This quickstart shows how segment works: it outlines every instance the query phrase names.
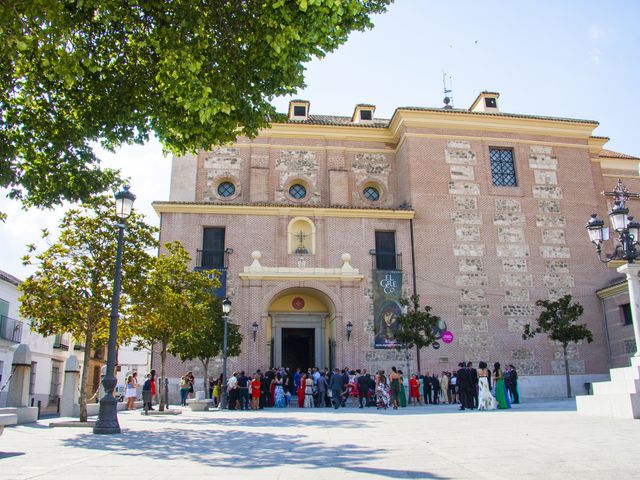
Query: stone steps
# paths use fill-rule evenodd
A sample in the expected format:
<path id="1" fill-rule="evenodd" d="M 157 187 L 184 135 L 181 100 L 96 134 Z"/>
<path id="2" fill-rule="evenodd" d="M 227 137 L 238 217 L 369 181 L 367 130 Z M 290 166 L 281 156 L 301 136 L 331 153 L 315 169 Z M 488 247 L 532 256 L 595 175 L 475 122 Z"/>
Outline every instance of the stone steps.
<path id="1" fill-rule="evenodd" d="M 611 369 L 611 380 L 606 382 L 598 382 L 593 384 L 593 395 L 583 396 L 577 396 L 576 401 L 578 414 L 589 416 L 600 416 L 633 419 L 640 419 L 640 357 L 632 357 L 630 367 Z"/>

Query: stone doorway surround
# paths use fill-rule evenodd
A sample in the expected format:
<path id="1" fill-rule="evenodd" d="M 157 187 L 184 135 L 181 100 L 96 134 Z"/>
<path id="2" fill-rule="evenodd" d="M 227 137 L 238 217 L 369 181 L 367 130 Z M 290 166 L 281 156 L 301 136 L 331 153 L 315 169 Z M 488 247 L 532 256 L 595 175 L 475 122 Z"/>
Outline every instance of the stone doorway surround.
<path id="1" fill-rule="evenodd" d="M 275 313 L 271 315 L 272 317 L 272 338 L 275 343 L 274 352 L 274 366 L 286 366 L 294 368 L 298 366 L 282 365 L 283 352 L 282 335 L 283 328 L 302 328 L 314 330 L 315 352 L 314 366 L 322 368 L 325 361 L 325 330 L 326 332 L 325 320 L 326 314 L 318 313 Z"/>

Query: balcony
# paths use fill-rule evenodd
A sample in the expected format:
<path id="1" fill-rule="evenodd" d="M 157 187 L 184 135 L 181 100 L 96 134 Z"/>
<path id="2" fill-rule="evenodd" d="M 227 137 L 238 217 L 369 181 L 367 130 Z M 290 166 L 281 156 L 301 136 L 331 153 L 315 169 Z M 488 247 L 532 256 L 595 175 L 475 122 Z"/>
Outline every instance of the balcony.
<path id="1" fill-rule="evenodd" d="M 223 250 L 197 250 L 196 259 L 196 265 L 195 270 L 207 270 L 214 269 L 223 270 L 228 268 L 228 260 L 229 254 L 233 253 L 233 249 L 227 248 Z"/>
<path id="2" fill-rule="evenodd" d="M 55 337 L 53 347 L 55 349 L 65 350 L 69 350 L 69 342 L 63 335 L 59 334 L 58 333 Z"/>
<path id="3" fill-rule="evenodd" d="M 6 316 L 0 316 L 0 338 L 15 343 L 20 343 L 22 334 L 23 322 L 10 318 Z"/>
<path id="4" fill-rule="evenodd" d="M 371 256 L 372 260 L 372 269 L 375 270 L 402 271 L 402 253 L 376 251 L 372 249 L 369 252 Z"/>

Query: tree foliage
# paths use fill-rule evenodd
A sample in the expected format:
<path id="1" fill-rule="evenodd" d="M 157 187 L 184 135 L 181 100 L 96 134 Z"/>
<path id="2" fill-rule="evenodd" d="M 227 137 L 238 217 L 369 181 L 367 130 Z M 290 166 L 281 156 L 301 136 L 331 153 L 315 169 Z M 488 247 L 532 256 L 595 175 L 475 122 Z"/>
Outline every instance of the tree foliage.
<path id="1" fill-rule="evenodd" d="M 415 346 L 419 349 L 428 347 L 434 344 L 437 339 L 437 328 L 440 317 L 431 314 L 432 307 L 426 305 L 421 309 L 419 295 L 413 295 L 408 299 L 401 299 L 400 302 L 403 307 L 403 312 L 398 318 L 398 328 L 395 333 L 395 337 L 399 343 L 399 347 L 409 349 Z"/>
<path id="2" fill-rule="evenodd" d="M 86 205 L 67 211 L 59 225 L 61 236 L 44 251 L 36 253 L 36 245 L 29 245 L 30 253 L 23 257 L 24 264 L 35 264 L 38 270 L 21 284 L 20 312 L 23 317 L 31 319 L 33 329 L 44 335 L 70 333 L 76 341 L 85 344 L 85 355 L 81 383 L 81 420 L 86 420 L 86 385 L 89 356 L 92 347 L 106 343 L 109 333 L 109 318 L 111 305 L 117 244 L 117 219 L 112 199 L 104 196 L 94 199 Z M 134 212 L 127 221 L 124 239 L 122 268 L 123 276 L 118 340 L 122 343 L 130 339 L 137 319 L 130 300 L 142 287 L 153 259 L 147 250 L 156 247 L 155 235 L 158 229 L 146 224 L 141 216 Z M 42 237 L 47 238 L 50 234 L 45 230 Z"/>
<path id="3" fill-rule="evenodd" d="M 135 300 L 135 308 L 138 314 L 143 320 L 138 323 L 138 336 L 151 344 L 157 343 L 160 348 L 161 370 L 160 375 L 161 381 L 165 380 L 166 355 L 173 342 L 182 335 L 191 335 L 203 327 L 203 322 L 209 314 L 213 291 L 221 285 L 216 275 L 209 276 L 207 272 L 194 271 L 189 268 L 190 258 L 188 253 L 180 243 L 176 241 L 165 245 L 166 252 L 155 260 L 153 268 L 149 274 L 144 288 L 138 292 L 140 296 Z M 163 410 L 166 402 L 163 388 L 160 388 L 160 409 Z"/>
<path id="4" fill-rule="evenodd" d="M 169 348 L 170 353 L 177 356 L 183 361 L 197 359 L 201 361 L 204 369 L 203 375 L 204 379 L 204 391 L 207 392 L 208 373 L 209 361 L 223 353 L 224 320 L 222 313 L 221 300 L 212 294 L 204 307 L 200 311 L 191 328 L 182 330 L 173 339 Z M 228 356 L 239 356 L 242 339 L 238 325 L 228 321 L 227 344 L 227 350 Z M 208 273 L 218 273 L 213 270 Z"/>
<path id="5" fill-rule="evenodd" d="M 304 63 L 330 52 L 346 41 L 350 32 L 372 27 L 370 15 L 384 11 L 391 0 L 248 0 L 195 2 L 191 0 L 158 1 L 82 0 L 31 0 L 27 2 L 4 2 L 0 8 L 0 42 L 4 47 L 0 62 L 0 186 L 9 188 L 11 197 L 21 198 L 25 205 L 49 206 L 64 200 L 86 199 L 92 192 L 100 192 L 116 180 L 116 172 L 101 169 L 90 142 L 98 142 L 108 150 L 127 142 L 143 143 L 154 132 L 166 149 L 175 153 L 207 149 L 216 144 L 233 141 L 238 134 L 252 136 L 278 116 L 270 102 L 276 96 L 293 93 L 304 84 Z"/>
<path id="6" fill-rule="evenodd" d="M 556 301 L 544 300 L 540 300 L 536 301 L 536 305 L 543 308 L 537 320 L 538 327 L 534 327 L 529 324 L 525 325 L 522 337 L 524 340 L 532 338 L 537 334 L 544 333 L 552 340 L 558 342 L 562 345 L 567 389 L 567 396 L 571 398 L 571 391 L 570 376 L 567 350 L 569 343 L 577 343 L 586 339 L 589 344 L 593 341 L 593 334 L 585 324 L 577 324 L 576 322 L 584 312 L 584 308 L 578 303 L 572 303 L 572 295 L 566 295 Z"/>

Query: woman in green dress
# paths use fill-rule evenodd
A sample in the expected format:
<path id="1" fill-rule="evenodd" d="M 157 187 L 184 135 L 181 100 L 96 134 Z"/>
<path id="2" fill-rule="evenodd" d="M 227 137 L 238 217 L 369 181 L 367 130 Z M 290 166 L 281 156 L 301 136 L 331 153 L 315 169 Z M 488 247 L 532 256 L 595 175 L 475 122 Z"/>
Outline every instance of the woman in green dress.
<path id="1" fill-rule="evenodd" d="M 511 408 L 504 384 L 503 374 L 501 368 L 500 363 L 497 362 L 494 364 L 493 377 L 495 388 L 495 396 L 498 405 L 498 409 L 507 409 Z"/>
<path id="2" fill-rule="evenodd" d="M 392 367 L 392 372 L 389 377 L 390 383 L 391 398 L 393 409 L 397 411 L 400 401 L 400 393 L 401 389 L 400 376 L 395 366 Z"/>
<path id="3" fill-rule="evenodd" d="M 400 375 L 399 384 L 400 382 L 400 392 L 399 399 L 400 407 L 404 408 L 405 407 L 407 406 L 407 402 L 406 391 L 404 383 L 403 373 L 402 370 L 397 370 Z"/>

